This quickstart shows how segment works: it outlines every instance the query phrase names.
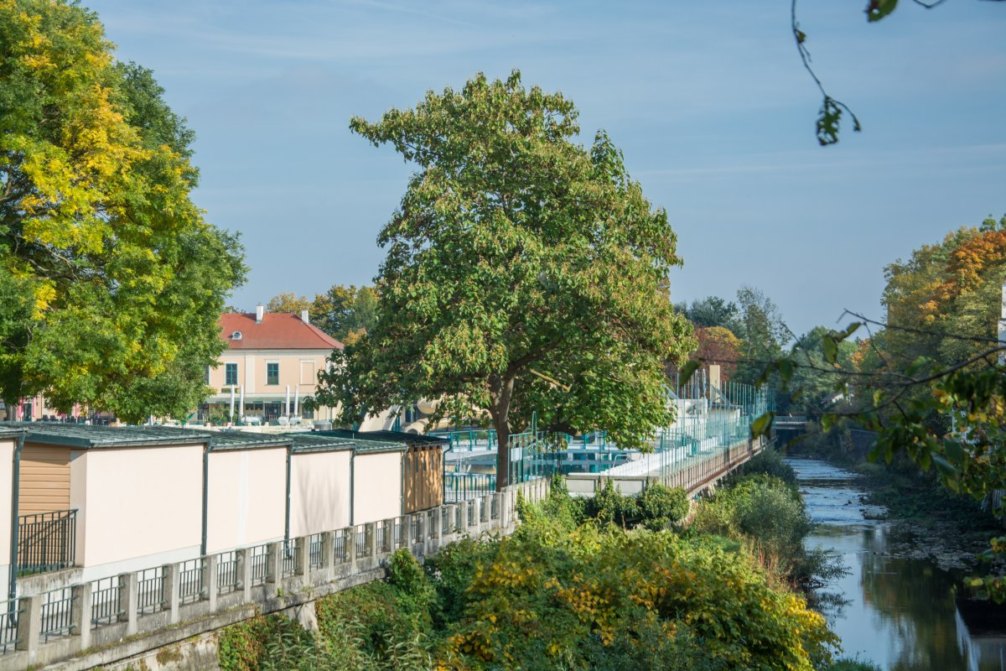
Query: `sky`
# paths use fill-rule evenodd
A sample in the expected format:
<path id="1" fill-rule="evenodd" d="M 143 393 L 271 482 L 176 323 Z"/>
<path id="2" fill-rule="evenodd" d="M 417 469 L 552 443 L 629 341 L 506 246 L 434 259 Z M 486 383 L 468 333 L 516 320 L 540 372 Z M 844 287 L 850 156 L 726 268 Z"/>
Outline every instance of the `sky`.
<path id="1" fill-rule="evenodd" d="M 956 229 L 1006 212 L 1006 4 L 975 0 L 954 0 L 929 11 L 906 1 L 885 21 L 869 25 L 862 10 L 867 1 L 801 0 L 797 12 L 817 72 L 832 95 L 852 107 L 864 126 L 857 135 L 846 125 L 838 146 L 819 148 L 813 130 L 821 98 L 799 60 L 790 31 L 788 0 L 610 1 L 264 0 L 83 0 L 103 22 L 120 58 L 152 68 L 170 105 L 196 133 L 194 160 L 202 175 L 194 198 L 212 224 L 241 233 L 250 270 L 246 284 L 234 292 L 232 304 L 248 309 L 283 291 L 312 296 L 335 284 L 369 284 L 385 256 L 375 238 L 396 207 L 415 168 L 387 147 L 376 148 L 348 130 L 352 115 L 376 120 L 386 109 L 413 107 L 430 89 L 459 88 L 478 71 L 500 79 L 518 68 L 525 83 L 563 92 L 579 108 L 583 144 L 603 128 L 624 153 L 627 168 L 654 206 L 666 209 L 685 265 L 671 274 L 675 302 L 715 295 L 732 298 L 741 285 L 758 287 L 775 302 L 794 333 L 835 323 L 845 308 L 880 318 L 885 266 Z"/>

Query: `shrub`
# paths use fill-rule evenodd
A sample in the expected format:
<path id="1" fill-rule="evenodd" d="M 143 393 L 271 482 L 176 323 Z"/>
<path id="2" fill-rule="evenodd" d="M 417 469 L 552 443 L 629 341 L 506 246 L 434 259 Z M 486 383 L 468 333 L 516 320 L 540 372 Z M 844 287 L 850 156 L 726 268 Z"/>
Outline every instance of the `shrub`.
<path id="1" fill-rule="evenodd" d="M 690 506 L 686 492 L 680 488 L 672 488 L 656 484 L 646 488 L 639 498 L 638 503 L 638 508 L 640 515 L 639 523 L 649 529 L 654 530 L 663 529 L 682 520 L 687 516 Z"/>

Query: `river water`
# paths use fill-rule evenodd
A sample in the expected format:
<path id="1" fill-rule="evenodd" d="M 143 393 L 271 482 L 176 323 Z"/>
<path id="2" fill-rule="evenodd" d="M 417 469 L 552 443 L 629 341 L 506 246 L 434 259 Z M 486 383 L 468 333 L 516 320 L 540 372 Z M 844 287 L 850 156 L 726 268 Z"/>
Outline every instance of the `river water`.
<path id="1" fill-rule="evenodd" d="M 861 502 L 865 493 L 857 484 L 855 474 L 817 460 L 789 459 L 789 463 L 796 471 L 808 513 L 815 524 L 814 532 L 806 539 L 806 547 L 834 549 L 848 570 L 848 574 L 831 581 L 821 592 L 839 596 L 845 603 L 824 608 L 832 628 L 842 641 L 843 655 L 874 663 L 885 671 L 1006 671 L 1006 621 L 997 633 L 981 630 L 967 612 L 963 618 L 955 604 L 953 588 L 959 577 L 942 570 L 929 561 L 894 557 L 887 551 L 891 530 L 888 524 L 870 519 L 880 512 Z"/>

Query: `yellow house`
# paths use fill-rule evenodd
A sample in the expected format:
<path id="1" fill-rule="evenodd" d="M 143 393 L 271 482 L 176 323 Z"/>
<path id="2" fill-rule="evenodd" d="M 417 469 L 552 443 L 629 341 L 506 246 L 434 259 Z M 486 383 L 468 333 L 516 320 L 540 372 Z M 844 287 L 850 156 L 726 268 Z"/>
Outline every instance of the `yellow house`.
<path id="1" fill-rule="evenodd" d="M 201 409 L 201 415 L 210 419 L 230 422 L 293 424 L 312 419 L 328 420 L 332 418 L 332 408 L 305 409 L 302 401 L 315 393 L 318 373 L 328 367 L 333 349 L 343 349 L 343 344 L 310 324 L 306 310 L 299 315 L 287 313 L 267 313 L 262 305 L 255 312 L 247 314 L 229 313 L 220 317 L 221 338 L 228 344 L 218 366 L 208 369 L 207 384 L 216 391 Z"/>

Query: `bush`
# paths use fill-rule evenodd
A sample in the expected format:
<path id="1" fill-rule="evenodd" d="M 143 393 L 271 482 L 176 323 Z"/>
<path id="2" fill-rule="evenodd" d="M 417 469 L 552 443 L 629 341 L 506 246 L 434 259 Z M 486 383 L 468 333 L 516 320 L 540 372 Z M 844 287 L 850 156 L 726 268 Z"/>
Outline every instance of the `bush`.
<path id="1" fill-rule="evenodd" d="M 871 663 L 847 658 L 843 658 L 835 661 L 832 665 L 827 668 L 827 671 L 881 671 L 879 666 Z"/>
<path id="2" fill-rule="evenodd" d="M 686 493 L 682 488 L 672 488 L 657 484 L 646 488 L 639 498 L 638 507 L 640 514 L 639 523 L 649 529 L 654 530 L 664 529 L 671 525 L 679 522 L 686 517 L 691 507 Z"/>
<path id="3" fill-rule="evenodd" d="M 601 490 L 592 499 L 587 499 L 584 508 L 585 515 L 603 524 L 613 524 L 624 529 L 643 527 L 653 530 L 665 529 L 684 518 L 689 513 L 689 502 L 686 493 L 679 488 L 671 488 L 658 484 L 648 486 L 639 497 L 622 496 L 614 487 L 613 481 L 607 480 Z"/>
<path id="4" fill-rule="evenodd" d="M 468 604 L 460 620 L 452 626 L 439 662 L 448 668 L 678 669 L 682 671 L 744 669 L 810 671 L 828 662 L 833 639 L 822 616 L 808 609 L 802 597 L 774 588 L 745 552 L 729 552 L 722 543 L 682 539 L 668 532 L 626 531 L 610 526 L 584 525 L 550 545 L 539 543 L 541 536 L 515 536 L 501 541 L 494 559 L 475 574 L 468 590 Z"/>

